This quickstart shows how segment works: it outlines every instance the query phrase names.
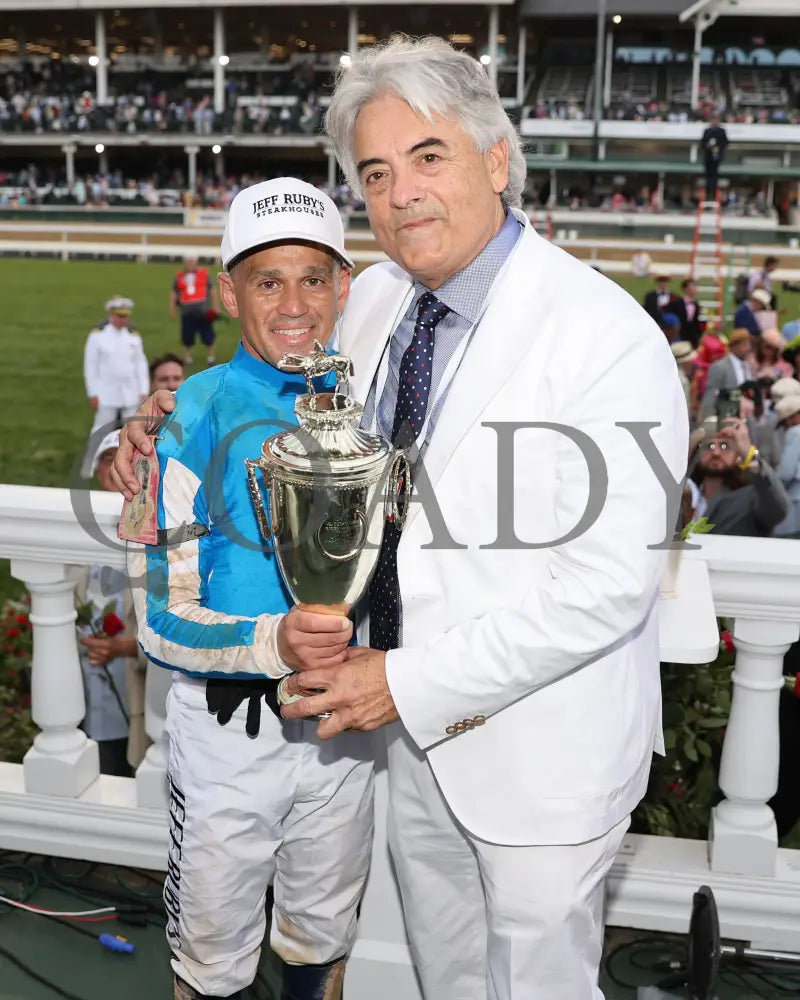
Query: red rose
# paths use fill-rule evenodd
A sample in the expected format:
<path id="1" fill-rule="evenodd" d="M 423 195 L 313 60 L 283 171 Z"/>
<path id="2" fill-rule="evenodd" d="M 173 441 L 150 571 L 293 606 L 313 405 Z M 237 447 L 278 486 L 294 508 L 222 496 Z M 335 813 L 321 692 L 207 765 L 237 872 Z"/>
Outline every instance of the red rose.
<path id="1" fill-rule="evenodd" d="M 794 694 L 800 697 L 800 673 L 798 673 L 795 678 Z"/>
<path id="2" fill-rule="evenodd" d="M 27 626 L 29 623 L 29 617 L 23 614 L 19 614 L 16 619 L 18 624 Z"/>
<path id="3" fill-rule="evenodd" d="M 730 631 L 725 631 L 720 634 L 720 642 L 723 652 L 734 652 L 736 648 L 732 638 L 732 635 Z"/>
<path id="4" fill-rule="evenodd" d="M 9 638 L 16 638 L 21 634 L 19 629 L 15 628 L 8 629 L 7 636 Z"/>
<path id="5" fill-rule="evenodd" d="M 125 630 L 125 625 L 117 615 L 113 613 L 109 613 L 104 617 L 102 629 L 105 635 L 109 637 L 113 637 Z"/>

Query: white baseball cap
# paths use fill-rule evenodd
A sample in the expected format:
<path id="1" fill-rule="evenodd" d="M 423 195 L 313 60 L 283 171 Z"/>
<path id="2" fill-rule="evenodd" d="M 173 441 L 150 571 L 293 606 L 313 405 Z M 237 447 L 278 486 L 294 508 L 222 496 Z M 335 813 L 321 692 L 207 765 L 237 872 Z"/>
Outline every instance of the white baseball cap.
<path id="1" fill-rule="evenodd" d="M 91 475 L 95 474 L 100 463 L 101 458 L 105 452 L 114 449 L 120 448 L 120 430 L 117 429 L 104 436 L 97 448 L 94 455 L 91 466 Z"/>
<path id="2" fill-rule="evenodd" d="M 221 245 L 222 264 L 226 270 L 244 255 L 276 242 L 296 240 L 308 241 L 329 248 L 349 267 L 354 267 L 344 248 L 344 230 L 340 214 L 334 202 L 321 190 L 296 178 L 282 177 L 256 184 L 241 190 L 231 202 Z"/>

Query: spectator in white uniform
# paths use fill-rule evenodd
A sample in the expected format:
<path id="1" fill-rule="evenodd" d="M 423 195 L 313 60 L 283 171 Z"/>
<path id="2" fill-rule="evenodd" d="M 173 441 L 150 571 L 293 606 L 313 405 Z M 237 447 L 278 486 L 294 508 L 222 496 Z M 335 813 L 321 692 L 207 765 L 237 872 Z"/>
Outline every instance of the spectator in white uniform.
<path id="1" fill-rule="evenodd" d="M 84 373 L 87 395 L 94 417 L 84 470 L 85 476 L 100 437 L 113 429 L 121 427 L 124 420 L 133 415 L 139 405 L 149 394 L 149 370 L 141 338 L 130 323 L 134 302 L 129 298 L 113 297 L 106 304 L 107 320 L 93 329 L 87 338 L 84 355 Z"/>

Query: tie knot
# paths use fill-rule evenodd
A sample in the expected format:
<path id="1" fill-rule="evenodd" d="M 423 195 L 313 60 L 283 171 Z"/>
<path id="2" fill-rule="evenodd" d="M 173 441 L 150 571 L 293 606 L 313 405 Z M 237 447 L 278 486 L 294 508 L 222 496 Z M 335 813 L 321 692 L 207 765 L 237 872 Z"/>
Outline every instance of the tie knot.
<path id="1" fill-rule="evenodd" d="M 432 292 L 425 292 L 420 299 L 418 305 L 417 324 L 423 324 L 434 327 L 451 310 L 446 305 L 436 298 Z"/>

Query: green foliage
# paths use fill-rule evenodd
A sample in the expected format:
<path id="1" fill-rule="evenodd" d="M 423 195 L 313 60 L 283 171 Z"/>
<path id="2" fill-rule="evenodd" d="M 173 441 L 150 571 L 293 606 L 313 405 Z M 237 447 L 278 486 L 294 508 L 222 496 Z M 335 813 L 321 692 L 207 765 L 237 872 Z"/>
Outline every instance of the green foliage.
<path id="1" fill-rule="evenodd" d="M 686 541 L 694 534 L 703 534 L 712 532 L 715 526 L 714 524 L 709 522 L 707 517 L 704 516 L 688 523 L 681 529 L 680 536 L 681 541 Z"/>
<path id="2" fill-rule="evenodd" d="M 662 663 L 663 717 L 666 757 L 654 756 L 647 795 L 634 813 L 632 828 L 636 832 L 679 837 L 706 839 L 711 809 L 721 797 L 717 781 L 723 738 L 730 711 L 732 692 L 731 678 L 735 654 L 729 632 L 722 632 L 719 656 L 714 662 L 703 666 Z"/>

